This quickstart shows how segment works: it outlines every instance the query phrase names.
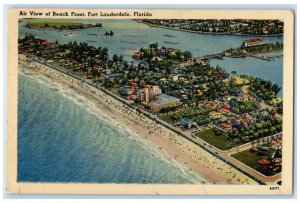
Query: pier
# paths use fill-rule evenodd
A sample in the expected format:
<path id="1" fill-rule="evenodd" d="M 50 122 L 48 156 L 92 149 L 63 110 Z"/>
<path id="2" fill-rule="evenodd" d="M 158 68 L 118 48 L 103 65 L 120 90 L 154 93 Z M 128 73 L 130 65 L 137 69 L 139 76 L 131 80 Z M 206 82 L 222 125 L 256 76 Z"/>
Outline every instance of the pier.
<path id="1" fill-rule="evenodd" d="M 234 58 L 239 58 L 246 57 L 246 56 L 260 59 L 270 61 L 275 58 L 278 57 L 282 57 L 283 55 L 283 53 L 272 53 L 274 54 L 263 55 L 249 54 L 245 54 L 238 56 L 234 56 Z M 217 59 L 223 60 L 223 57 L 233 57 L 230 55 L 226 55 L 226 54 L 222 52 L 223 53 L 218 53 L 206 55 L 201 57 L 196 57 L 202 60 Z"/>
<path id="2" fill-rule="evenodd" d="M 278 57 L 282 57 L 284 55 L 281 53 L 273 53 L 275 54 L 271 54 L 267 56 L 262 55 L 262 56 L 250 54 L 245 55 L 248 56 L 255 58 L 258 58 L 264 60 L 270 61 L 274 58 Z"/>

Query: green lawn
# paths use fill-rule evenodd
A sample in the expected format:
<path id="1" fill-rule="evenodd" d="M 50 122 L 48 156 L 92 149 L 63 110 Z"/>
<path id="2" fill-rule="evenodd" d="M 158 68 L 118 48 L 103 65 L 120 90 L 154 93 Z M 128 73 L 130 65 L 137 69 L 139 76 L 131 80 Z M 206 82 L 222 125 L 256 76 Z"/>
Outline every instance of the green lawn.
<path id="1" fill-rule="evenodd" d="M 210 129 L 209 129 L 195 133 L 195 135 L 202 139 L 208 143 L 221 150 L 227 150 L 232 148 L 236 146 L 236 144 L 231 140 L 225 140 L 223 135 L 216 136 L 212 128 Z"/>
<path id="2" fill-rule="evenodd" d="M 162 119 L 168 122 L 168 123 L 172 123 L 179 122 L 182 116 L 186 111 L 186 110 L 181 109 L 179 110 L 177 111 L 179 112 L 173 113 L 175 112 L 165 113 L 163 117 L 162 115 Z M 177 117 L 177 119 L 175 119 L 171 116 L 176 115 Z"/>
<path id="3" fill-rule="evenodd" d="M 274 149 L 270 149 L 268 152 L 264 152 L 264 154 L 263 155 L 259 155 L 255 152 L 250 152 L 249 148 L 248 150 L 243 151 L 232 155 L 231 156 L 243 163 L 261 173 L 267 176 L 269 176 L 273 175 L 272 172 L 267 169 L 267 167 L 265 167 L 258 163 L 257 161 L 261 159 L 266 159 L 270 157 L 274 151 Z"/>

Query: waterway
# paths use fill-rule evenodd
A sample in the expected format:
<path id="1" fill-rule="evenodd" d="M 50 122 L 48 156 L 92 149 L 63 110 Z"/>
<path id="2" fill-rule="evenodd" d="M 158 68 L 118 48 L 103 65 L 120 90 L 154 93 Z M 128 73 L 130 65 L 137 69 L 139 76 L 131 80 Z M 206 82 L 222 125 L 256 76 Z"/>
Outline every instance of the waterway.
<path id="1" fill-rule="evenodd" d="M 29 19 L 23 19 L 19 25 L 19 37 L 23 37 L 26 33 L 30 33 L 39 38 L 44 38 L 53 41 L 64 43 L 72 41 L 84 42 L 97 47 L 99 46 L 108 48 L 110 57 L 114 54 L 123 55 L 126 60 L 132 61 L 131 55 L 142 47 L 147 47 L 151 43 L 157 43 L 161 46 L 172 47 L 177 49 L 188 50 L 195 56 L 203 56 L 209 54 L 218 53 L 231 48 L 235 48 L 241 45 L 243 40 L 250 38 L 249 36 L 215 35 L 200 34 L 153 27 L 131 20 L 102 19 L 96 20 L 75 20 L 84 23 L 93 23 L 102 22 L 103 28 L 94 28 L 79 30 L 65 30 L 59 31 L 57 30 L 31 29 L 24 26 Z M 247 74 L 263 78 L 277 84 L 282 88 L 283 82 L 283 58 L 279 57 L 271 61 L 267 61 L 253 58 L 224 58 L 224 60 L 212 59 L 211 65 L 216 66 L 218 65 L 230 72 L 237 71 L 237 74 Z M 266 41 L 272 41 L 283 42 L 283 37 L 278 36 L 274 37 L 261 37 Z M 105 36 L 105 31 L 114 31 L 114 36 Z M 282 90 L 279 94 L 282 98 Z"/>

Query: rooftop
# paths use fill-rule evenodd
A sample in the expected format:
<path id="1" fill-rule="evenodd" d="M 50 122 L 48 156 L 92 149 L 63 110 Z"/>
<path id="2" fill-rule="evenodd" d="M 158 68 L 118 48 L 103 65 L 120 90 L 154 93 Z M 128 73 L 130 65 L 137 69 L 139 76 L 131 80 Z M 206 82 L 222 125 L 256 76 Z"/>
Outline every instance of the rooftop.
<path id="1" fill-rule="evenodd" d="M 164 94 L 160 94 L 158 95 L 157 95 L 154 101 L 151 102 L 153 103 L 160 104 L 176 100 L 180 100 L 178 98 Z"/>
<path id="2" fill-rule="evenodd" d="M 244 41 L 244 42 L 249 43 L 254 42 L 263 41 L 263 39 L 261 38 L 253 38 L 245 40 Z"/>

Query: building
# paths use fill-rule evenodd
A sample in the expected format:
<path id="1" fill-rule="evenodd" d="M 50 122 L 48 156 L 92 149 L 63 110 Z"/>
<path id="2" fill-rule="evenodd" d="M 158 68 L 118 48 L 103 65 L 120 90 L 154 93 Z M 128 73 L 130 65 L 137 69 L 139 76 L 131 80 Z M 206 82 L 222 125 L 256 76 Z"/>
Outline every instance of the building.
<path id="1" fill-rule="evenodd" d="M 40 45 L 48 45 L 49 43 L 49 41 L 45 39 L 40 39 L 40 43 L 39 41 Z"/>
<path id="2" fill-rule="evenodd" d="M 141 52 L 137 51 L 138 52 L 134 52 L 133 57 L 133 58 L 140 59 L 142 56 Z"/>
<path id="3" fill-rule="evenodd" d="M 230 107 L 232 107 L 236 106 L 237 102 L 237 99 L 235 98 L 231 98 L 229 102 Z"/>
<path id="4" fill-rule="evenodd" d="M 181 118 L 180 125 L 182 129 L 189 129 L 195 127 L 197 127 L 196 123 L 191 121 L 191 120 L 187 118 L 183 118 L 182 120 Z"/>
<path id="5" fill-rule="evenodd" d="M 140 90 L 138 96 L 138 97 L 140 101 L 144 101 L 148 103 L 153 99 L 154 99 L 155 96 L 161 94 L 162 92 L 159 86 L 146 85 L 144 89 L 143 90 L 143 94 Z"/>
<path id="6" fill-rule="evenodd" d="M 257 161 L 259 164 L 264 165 L 269 165 L 271 162 L 269 160 L 265 159 L 261 159 Z"/>
<path id="7" fill-rule="evenodd" d="M 208 115 L 214 118 L 221 118 L 222 114 L 221 112 L 216 111 L 212 110 L 214 111 L 211 111 L 207 114 L 210 114 Z"/>
<path id="8" fill-rule="evenodd" d="M 268 34 L 269 32 L 269 27 L 270 26 L 266 25 L 262 27 L 264 28 L 262 30 L 264 34 Z"/>
<path id="9" fill-rule="evenodd" d="M 152 88 L 148 87 L 146 87 L 144 88 L 145 98 L 145 102 L 149 103 L 151 99 L 155 98 L 154 97 L 153 91 Z M 143 101 L 142 99 L 141 101 Z"/>
<path id="10" fill-rule="evenodd" d="M 178 79 L 178 75 L 174 74 L 171 74 L 170 77 L 173 81 L 177 81 Z"/>
<path id="11" fill-rule="evenodd" d="M 161 94 L 162 92 L 159 86 L 152 86 L 154 96 Z"/>
<path id="12" fill-rule="evenodd" d="M 160 94 L 156 96 L 154 100 L 150 102 L 150 108 L 153 110 L 158 111 L 162 109 L 171 107 L 178 106 L 181 104 L 180 99 L 167 95 L 163 94 Z"/>
<path id="13" fill-rule="evenodd" d="M 254 146 L 250 148 L 250 152 L 257 152 L 258 151 L 257 147 Z"/>
<path id="14" fill-rule="evenodd" d="M 265 44 L 264 40 L 261 38 L 250 38 L 252 39 L 244 40 L 243 42 L 243 46 L 245 47 L 249 47 L 263 45 Z"/>
<path id="15" fill-rule="evenodd" d="M 220 126 L 221 130 L 225 131 L 226 132 L 232 131 L 232 124 L 227 122 L 223 122 L 225 123 L 221 123 Z"/>
<path id="16" fill-rule="evenodd" d="M 145 101 L 145 95 L 144 88 L 140 89 L 138 89 L 137 92 L 137 99 L 141 101 Z"/>
<path id="17" fill-rule="evenodd" d="M 132 79 L 128 81 L 128 82 L 132 89 L 134 91 L 138 89 L 138 84 Z"/>
<path id="18" fill-rule="evenodd" d="M 125 86 L 121 86 L 119 89 L 119 93 L 123 96 L 127 96 L 132 94 L 133 93 L 131 87 L 127 85 Z"/>

